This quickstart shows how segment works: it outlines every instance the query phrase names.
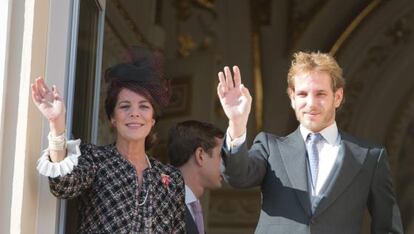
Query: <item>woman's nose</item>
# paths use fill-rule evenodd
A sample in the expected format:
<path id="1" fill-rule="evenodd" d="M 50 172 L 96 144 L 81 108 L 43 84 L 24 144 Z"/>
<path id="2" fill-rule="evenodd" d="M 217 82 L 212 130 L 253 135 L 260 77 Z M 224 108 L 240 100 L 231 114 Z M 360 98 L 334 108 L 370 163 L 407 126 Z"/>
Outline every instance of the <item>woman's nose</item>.
<path id="1" fill-rule="evenodd" d="M 131 110 L 130 116 L 132 117 L 136 116 L 137 117 L 140 115 L 138 110 L 134 108 Z"/>

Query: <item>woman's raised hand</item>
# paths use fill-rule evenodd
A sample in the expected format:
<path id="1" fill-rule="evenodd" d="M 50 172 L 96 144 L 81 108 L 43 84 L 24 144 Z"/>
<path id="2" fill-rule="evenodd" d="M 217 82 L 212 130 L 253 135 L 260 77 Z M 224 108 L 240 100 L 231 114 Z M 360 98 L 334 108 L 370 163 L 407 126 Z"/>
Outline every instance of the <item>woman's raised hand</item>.
<path id="1" fill-rule="evenodd" d="M 44 79 L 42 77 L 38 77 L 32 85 L 31 83 L 32 95 L 32 99 L 37 107 L 41 112 L 49 121 L 51 125 L 51 131 L 55 132 L 54 130 L 59 134 L 65 129 L 65 106 L 62 98 L 60 94 L 56 88 L 56 86 L 52 86 L 52 89 L 50 90 L 45 83 Z M 52 127 L 57 127 L 57 129 L 54 129 Z"/>

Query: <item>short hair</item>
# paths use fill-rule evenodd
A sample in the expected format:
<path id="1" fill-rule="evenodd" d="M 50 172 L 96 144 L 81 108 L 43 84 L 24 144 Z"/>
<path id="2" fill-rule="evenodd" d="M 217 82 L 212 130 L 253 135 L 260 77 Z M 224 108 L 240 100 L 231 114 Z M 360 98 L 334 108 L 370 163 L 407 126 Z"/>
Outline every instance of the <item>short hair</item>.
<path id="1" fill-rule="evenodd" d="M 212 124 L 204 122 L 193 120 L 188 120 L 177 124 L 172 127 L 169 132 L 168 143 L 168 155 L 172 166 L 179 167 L 185 164 L 191 157 L 198 147 L 200 147 L 207 152 L 210 153 L 212 149 L 217 146 L 216 138 L 223 138 L 224 134 L 222 130 L 219 129 Z"/>
<path id="2" fill-rule="evenodd" d="M 334 57 L 330 54 L 318 52 L 298 52 L 293 55 L 293 59 L 288 73 L 288 77 L 287 81 L 288 85 L 287 92 L 293 91 L 295 90 L 294 83 L 294 77 L 301 73 L 306 73 L 314 71 L 327 72 L 331 78 L 332 89 L 334 92 L 340 88 L 344 88 L 345 84 L 345 80 L 343 76 L 342 68 L 338 64 Z"/>
<path id="3" fill-rule="evenodd" d="M 154 119 L 158 119 L 160 117 L 162 109 L 168 105 L 171 95 L 171 90 L 170 83 L 164 73 L 163 58 L 162 54 L 158 51 L 154 51 L 144 47 L 134 46 L 125 51 L 124 61 L 108 68 L 105 72 L 105 80 L 107 83 L 107 96 L 105 102 L 105 109 L 108 119 L 111 119 L 120 91 L 125 88 L 143 96 L 150 101 L 154 109 L 155 114 Z"/>
<path id="4" fill-rule="evenodd" d="M 133 92 L 142 96 L 148 100 L 152 106 L 154 110 L 154 114 L 153 118 L 157 120 L 161 114 L 161 109 L 159 105 L 155 102 L 152 96 L 148 91 L 148 90 L 143 87 L 138 83 L 134 81 L 128 81 L 116 79 L 109 80 L 107 87 L 107 92 L 105 102 L 105 110 L 109 121 L 113 116 L 113 115 L 118 98 L 119 94 L 123 89 L 127 89 Z"/>
<path id="5" fill-rule="evenodd" d="M 154 112 L 152 118 L 157 121 L 160 115 L 161 111 L 159 107 L 147 90 L 135 82 L 131 81 L 122 81 L 114 79 L 108 84 L 107 91 L 107 95 L 105 101 L 105 109 L 108 119 L 110 120 L 112 119 L 116 104 L 118 100 L 119 94 L 123 89 L 127 89 L 142 96 L 148 100 L 153 108 Z M 150 132 L 145 139 L 145 150 L 149 150 L 155 145 L 157 141 L 157 137 L 152 128 Z"/>

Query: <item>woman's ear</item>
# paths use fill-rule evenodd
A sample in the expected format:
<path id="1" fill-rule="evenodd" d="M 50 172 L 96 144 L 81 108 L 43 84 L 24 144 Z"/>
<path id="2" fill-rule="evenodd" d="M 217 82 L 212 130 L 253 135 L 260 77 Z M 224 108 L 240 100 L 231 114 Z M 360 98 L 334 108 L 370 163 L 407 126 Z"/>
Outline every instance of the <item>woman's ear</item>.
<path id="1" fill-rule="evenodd" d="M 152 119 L 152 127 L 154 127 L 156 122 L 156 120 L 154 119 Z"/>

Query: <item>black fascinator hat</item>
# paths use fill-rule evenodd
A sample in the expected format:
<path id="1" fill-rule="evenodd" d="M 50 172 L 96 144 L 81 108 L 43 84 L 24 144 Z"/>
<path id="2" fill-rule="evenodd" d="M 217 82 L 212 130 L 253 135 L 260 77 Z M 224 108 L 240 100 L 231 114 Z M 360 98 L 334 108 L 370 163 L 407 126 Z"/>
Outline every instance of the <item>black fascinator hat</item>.
<path id="1" fill-rule="evenodd" d="M 116 102 L 117 96 L 122 88 L 130 89 L 133 91 L 142 91 L 149 95 L 156 113 L 156 119 L 161 113 L 163 108 L 167 106 L 171 97 L 171 91 L 170 80 L 167 79 L 164 72 L 164 59 L 163 55 L 160 51 L 152 50 L 148 48 L 137 46 L 132 46 L 123 55 L 122 62 L 107 69 L 105 73 L 105 80 L 108 85 L 107 94 L 107 98 L 105 102 L 105 108 L 109 119 L 111 118 Z"/>

